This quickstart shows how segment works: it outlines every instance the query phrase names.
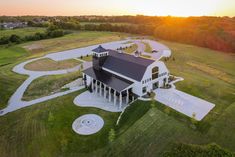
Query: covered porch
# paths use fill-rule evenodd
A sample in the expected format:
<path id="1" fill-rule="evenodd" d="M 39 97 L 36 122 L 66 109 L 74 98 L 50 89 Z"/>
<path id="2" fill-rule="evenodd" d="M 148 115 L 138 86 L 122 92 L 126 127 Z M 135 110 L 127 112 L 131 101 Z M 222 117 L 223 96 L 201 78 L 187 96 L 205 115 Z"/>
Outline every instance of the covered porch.
<path id="1" fill-rule="evenodd" d="M 118 109 L 121 109 L 128 105 L 130 102 L 134 101 L 136 97 L 132 92 L 132 90 L 133 82 L 112 74 L 103 70 L 99 71 L 92 68 L 91 68 L 84 70 L 84 83 L 91 93 L 102 98 L 111 105 L 118 107 Z"/>

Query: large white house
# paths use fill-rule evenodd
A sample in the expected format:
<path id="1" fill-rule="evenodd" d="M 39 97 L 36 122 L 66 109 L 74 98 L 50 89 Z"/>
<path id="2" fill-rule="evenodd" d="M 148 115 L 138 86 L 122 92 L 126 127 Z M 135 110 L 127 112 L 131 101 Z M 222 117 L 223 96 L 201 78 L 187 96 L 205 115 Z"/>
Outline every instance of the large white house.
<path id="1" fill-rule="evenodd" d="M 155 60 L 140 57 L 120 52 L 122 51 L 109 50 L 100 46 L 91 51 L 93 55 L 92 62 L 93 66 L 83 71 L 83 78 L 85 86 L 92 92 L 96 93 L 115 104 L 117 103 L 121 106 L 125 100 L 125 105 L 137 98 L 145 95 L 153 90 L 164 86 L 168 84 L 169 72 L 167 68 L 163 62 Z"/>

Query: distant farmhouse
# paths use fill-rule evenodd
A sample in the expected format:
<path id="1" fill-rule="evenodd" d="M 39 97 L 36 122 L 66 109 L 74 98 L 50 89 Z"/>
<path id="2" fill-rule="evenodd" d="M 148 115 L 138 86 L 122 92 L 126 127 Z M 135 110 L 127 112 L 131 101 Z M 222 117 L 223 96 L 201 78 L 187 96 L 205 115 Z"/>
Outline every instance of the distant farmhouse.
<path id="1" fill-rule="evenodd" d="M 155 60 L 143 58 L 136 55 L 132 55 L 126 54 L 121 51 L 108 50 L 100 46 L 93 50 L 93 61 L 92 59 L 93 66 L 83 71 L 83 78 L 85 86 L 92 92 L 94 92 L 104 96 L 104 99 L 108 99 L 110 103 L 113 102 L 115 106 L 118 100 L 120 109 L 123 102 L 124 98 L 126 105 L 132 101 L 137 98 L 145 95 L 153 90 L 164 86 L 168 84 L 169 72 L 164 63 Z"/>

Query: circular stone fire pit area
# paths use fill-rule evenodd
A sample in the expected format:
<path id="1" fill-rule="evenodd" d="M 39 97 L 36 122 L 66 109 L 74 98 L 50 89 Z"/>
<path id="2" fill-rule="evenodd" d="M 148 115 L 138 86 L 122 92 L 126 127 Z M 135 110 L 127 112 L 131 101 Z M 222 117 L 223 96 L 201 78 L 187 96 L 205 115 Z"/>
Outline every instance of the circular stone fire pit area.
<path id="1" fill-rule="evenodd" d="M 73 122 L 72 127 L 75 132 L 81 135 L 89 135 L 93 134 L 97 132 L 103 127 L 104 123 L 103 119 L 99 116 L 95 114 L 87 114 L 85 115 L 84 115 L 78 118 Z"/>

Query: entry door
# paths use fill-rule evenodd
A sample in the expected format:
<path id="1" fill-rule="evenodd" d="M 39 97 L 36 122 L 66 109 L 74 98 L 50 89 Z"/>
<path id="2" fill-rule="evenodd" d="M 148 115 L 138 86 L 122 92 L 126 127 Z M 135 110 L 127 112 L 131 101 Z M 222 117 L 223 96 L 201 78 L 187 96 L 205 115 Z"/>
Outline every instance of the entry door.
<path id="1" fill-rule="evenodd" d="M 153 90 L 157 89 L 159 86 L 159 82 L 155 82 L 154 84 L 153 82 Z"/>

